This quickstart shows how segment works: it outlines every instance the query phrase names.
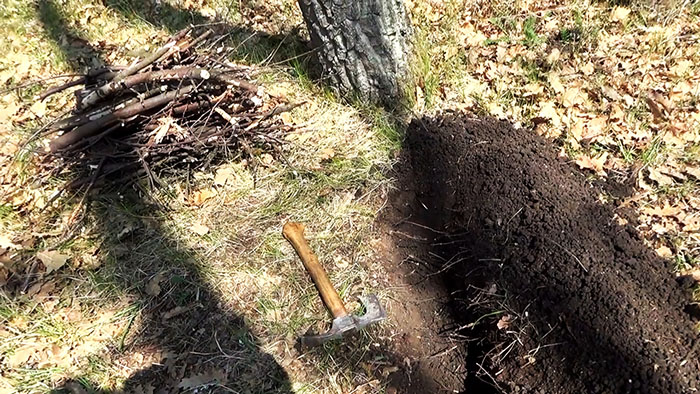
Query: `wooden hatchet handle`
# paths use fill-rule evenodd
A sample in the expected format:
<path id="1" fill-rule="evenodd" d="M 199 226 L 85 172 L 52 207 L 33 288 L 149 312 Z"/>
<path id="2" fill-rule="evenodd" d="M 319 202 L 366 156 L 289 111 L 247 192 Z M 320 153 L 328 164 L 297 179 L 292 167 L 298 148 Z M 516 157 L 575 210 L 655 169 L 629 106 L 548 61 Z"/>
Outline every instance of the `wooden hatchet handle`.
<path id="1" fill-rule="evenodd" d="M 334 318 L 343 317 L 349 315 L 343 303 L 337 292 L 330 281 L 325 271 L 319 262 L 317 257 L 311 249 L 304 236 L 304 231 L 305 227 L 302 223 L 287 222 L 283 228 L 283 235 L 291 244 L 300 258 L 305 268 L 311 277 L 318 290 L 323 301 L 332 314 Z"/>

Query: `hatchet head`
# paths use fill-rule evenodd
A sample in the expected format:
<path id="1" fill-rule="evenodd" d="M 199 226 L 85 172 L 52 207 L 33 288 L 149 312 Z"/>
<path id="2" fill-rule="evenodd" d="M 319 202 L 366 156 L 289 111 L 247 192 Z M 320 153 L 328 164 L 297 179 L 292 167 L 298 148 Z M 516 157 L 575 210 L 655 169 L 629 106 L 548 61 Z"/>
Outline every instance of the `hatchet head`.
<path id="1" fill-rule="evenodd" d="M 301 347 L 311 347 L 320 345 L 327 341 L 335 339 L 339 339 L 356 332 L 371 324 L 385 319 L 386 315 L 385 311 L 380 304 L 376 295 L 369 295 L 367 296 L 360 296 L 359 298 L 366 311 L 362 316 L 347 315 L 335 318 L 332 323 L 331 329 L 327 333 L 312 335 L 305 335 L 300 338 Z"/>

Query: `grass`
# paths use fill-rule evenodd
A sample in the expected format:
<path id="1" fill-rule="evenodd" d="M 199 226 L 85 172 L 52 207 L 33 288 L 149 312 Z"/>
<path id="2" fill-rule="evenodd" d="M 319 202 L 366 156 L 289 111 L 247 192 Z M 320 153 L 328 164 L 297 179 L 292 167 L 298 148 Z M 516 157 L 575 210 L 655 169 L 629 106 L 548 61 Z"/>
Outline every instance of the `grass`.
<path id="1" fill-rule="evenodd" d="M 529 16 L 524 22 L 523 25 L 524 41 L 523 41 L 525 45 L 531 48 L 536 46 L 542 43 L 543 39 L 537 34 L 536 30 L 537 18 L 533 16 Z"/>

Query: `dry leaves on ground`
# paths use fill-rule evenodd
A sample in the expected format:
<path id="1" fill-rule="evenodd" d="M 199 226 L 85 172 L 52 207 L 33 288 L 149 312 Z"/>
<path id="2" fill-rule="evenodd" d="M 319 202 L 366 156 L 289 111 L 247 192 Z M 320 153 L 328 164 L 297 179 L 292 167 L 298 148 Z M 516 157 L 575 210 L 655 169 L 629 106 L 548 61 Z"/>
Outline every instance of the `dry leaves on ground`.
<path id="1" fill-rule="evenodd" d="M 37 253 L 37 257 L 44 265 L 46 269 L 47 274 L 59 269 L 72 257 L 67 254 L 63 254 L 55 250 L 45 250 Z"/>

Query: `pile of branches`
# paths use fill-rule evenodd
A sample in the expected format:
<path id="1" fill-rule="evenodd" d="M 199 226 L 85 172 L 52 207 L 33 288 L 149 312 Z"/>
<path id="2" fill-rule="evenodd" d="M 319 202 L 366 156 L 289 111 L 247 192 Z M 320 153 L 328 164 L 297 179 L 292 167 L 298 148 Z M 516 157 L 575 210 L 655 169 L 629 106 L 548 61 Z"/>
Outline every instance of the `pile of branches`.
<path id="1" fill-rule="evenodd" d="M 294 108 L 295 104 L 264 102 L 263 91 L 251 82 L 251 68 L 226 62 L 226 53 L 220 45 L 223 37 L 212 37 L 210 29 L 196 36 L 189 29 L 175 34 L 163 47 L 126 67 L 105 67 L 91 70 L 79 79 L 49 90 L 41 95 L 41 99 L 75 86 L 83 86 L 75 92 L 76 104 L 73 113 L 49 125 L 49 132 L 56 134 L 49 144 L 48 165 L 55 176 L 68 170 L 78 175 L 66 188 L 92 184 L 107 177 L 128 181 L 146 177 L 153 183 L 161 183 L 158 177 L 184 168 L 195 169 L 207 166 L 215 159 L 230 152 L 236 152 L 252 156 L 254 151 L 278 151 L 282 135 L 290 130 L 276 115 Z"/>

